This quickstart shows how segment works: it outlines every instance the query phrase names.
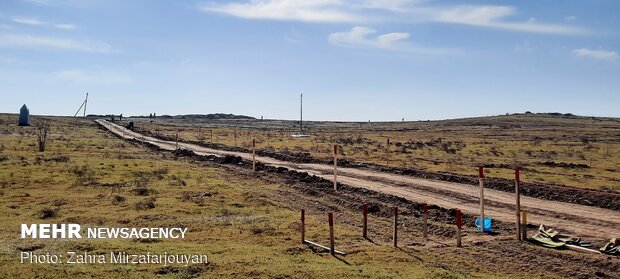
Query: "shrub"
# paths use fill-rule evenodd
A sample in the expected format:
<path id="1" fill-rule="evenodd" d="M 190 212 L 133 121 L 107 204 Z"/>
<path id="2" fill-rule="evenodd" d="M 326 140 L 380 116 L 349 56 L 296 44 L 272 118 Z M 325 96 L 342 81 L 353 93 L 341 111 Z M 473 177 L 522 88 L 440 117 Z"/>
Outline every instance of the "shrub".
<path id="1" fill-rule="evenodd" d="M 154 193 L 155 191 L 152 189 L 144 187 L 137 187 L 131 190 L 131 191 L 134 195 L 139 196 L 148 196 Z"/>
<path id="2" fill-rule="evenodd" d="M 112 198 L 112 204 L 114 205 L 118 205 L 124 202 L 125 202 L 126 198 L 122 196 L 118 195 L 114 195 Z"/>
<path id="3" fill-rule="evenodd" d="M 57 217 L 58 215 L 58 210 L 56 209 L 46 207 L 46 208 L 41 209 L 37 214 L 40 219 L 44 219 Z"/>
<path id="4" fill-rule="evenodd" d="M 155 201 L 156 203 L 156 198 L 152 197 L 150 197 L 136 203 L 135 205 L 135 209 L 138 210 L 143 210 L 155 208 L 156 206 Z"/>

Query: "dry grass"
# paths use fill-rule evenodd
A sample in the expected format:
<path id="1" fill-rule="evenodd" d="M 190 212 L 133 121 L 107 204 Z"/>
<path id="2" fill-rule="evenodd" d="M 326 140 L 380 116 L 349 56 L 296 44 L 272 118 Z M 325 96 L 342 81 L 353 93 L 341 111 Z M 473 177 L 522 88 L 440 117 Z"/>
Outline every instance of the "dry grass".
<path id="1" fill-rule="evenodd" d="M 343 123 L 311 122 L 306 124 L 307 131 L 312 137 L 291 139 L 288 134 L 297 133 L 292 127 L 295 122 L 267 121 L 215 121 L 199 122 L 186 119 L 182 122 L 162 119 L 152 123 L 143 123 L 136 119 L 138 129 L 169 136 L 179 133 L 181 138 L 194 141 L 211 142 L 211 131 L 213 131 L 213 142 L 233 146 L 249 148 L 252 138 L 256 138 L 259 149 L 271 149 L 279 151 L 307 152 L 318 158 L 331 158 L 332 145 L 338 143 L 342 158 L 375 164 L 424 169 L 432 171 L 471 175 L 477 175 L 477 166 L 483 164 L 497 166 L 487 169 L 487 175 L 512 179 L 513 172 L 509 167 L 518 165 L 523 168 L 523 177 L 526 181 L 579 187 L 620 190 L 620 119 L 592 118 L 552 115 L 512 115 L 506 116 L 425 122 L 357 123 Z M 388 164 L 387 138 L 391 141 Z"/>
<path id="2" fill-rule="evenodd" d="M 144 148 L 126 143 L 97 128 L 91 121 L 79 121 L 77 127 L 71 119 L 57 118 L 49 120 L 51 134 L 46 151 L 38 154 L 33 129 L 13 126 L 14 116 L 0 115 L 0 155 L 4 158 L 0 163 L 0 278 L 62 277 L 125 278 L 145 278 L 157 276 L 168 278 L 217 277 L 322 278 L 344 277 L 409 278 L 461 278 L 474 276 L 494 278 L 528 278 L 532 276 L 562 277 L 550 271 L 497 270 L 492 263 L 476 264 L 475 254 L 456 251 L 452 257 L 439 256 L 430 248 L 412 248 L 394 249 L 389 246 L 389 221 L 373 216 L 371 222 L 383 228 L 374 230 L 376 244 L 361 240 L 358 227 L 341 220 L 351 220 L 356 214 L 323 197 L 305 196 L 282 184 L 266 182 L 219 167 L 206 167 L 148 151 Z M 187 239 L 180 240 L 166 239 L 160 241 L 100 240 L 71 240 L 61 241 L 21 240 L 16 236 L 20 223 L 78 223 L 84 226 L 131 227 L 183 226 L 190 228 Z M 19 251 L 79 252 L 104 253 L 116 251 L 163 253 L 207 253 L 211 264 L 186 267 L 162 267 L 154 265 L 35 265 L 18 263 Z M 311 250 L 298 243 L 298 203 L 291 203 L 292 197 L 326 208 L 338 208 L 336 232 L 338 247 L 352 253 L 339 261 L 325 253 Z M 327 238 L 323 213 L 314 212 L 307 215 L 307 237 L 323 243 Z M 420 236 L 403 234 L 403 243 L 418 242 Z M 48 158 L 64 156 L 69 160 L 36 160 L 37 156 Z M 134 189 L 149 189 L 140 195 L 135 194 Z M 439 242 L 453 243 L 451 239 L 436 238 Z M 453 248 L 440 248 L 449 252 Z"/>

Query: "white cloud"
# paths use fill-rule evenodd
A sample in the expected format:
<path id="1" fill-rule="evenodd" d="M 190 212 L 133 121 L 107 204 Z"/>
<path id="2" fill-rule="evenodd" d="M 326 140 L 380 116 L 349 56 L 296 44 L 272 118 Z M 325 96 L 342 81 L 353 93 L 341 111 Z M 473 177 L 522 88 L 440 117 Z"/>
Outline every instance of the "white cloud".
<path id="1" fill-rule="evenodd" d="M 423 2 L 427 2 L 427 0 L 367 0 L 365 1 L 361 1 L 360 7 L 367 9 L 373 9 L 386 10 L 396 12 L 404 12 L 414 5 L 419 4 Z"/>
<path id="2" fill-rule="evenodd" d="M 362 20 L 359 16 L 342 10 L 343 6 L 347 2 L 343 0 L 255 0 L 245 3 L 208 4 L 201 7 L 201 11 L 225 14 L 241 18 L 254 19 L 284 20 L 310 22 L 357 22 Z"/>
<path id="3" fill-rule="evenodd" d="M 109 72 L 90 72 L 79 70 L 71 69 L 73 70 L 65 70 L 58 72 L 53 75 L 55 79 L 77 83 L 90 84 L 104 85 L 117 84 L 123 84 L 130 83 L 132 80 L 130 76 L 125 74 L 121 74 Z"/>
<path id="4" fill-rule="evenodd" d="M 556 24 L 552 24 L 538 23 L 536 19 L 532 18 L 525 22 L 515 22 L 505 21 L 505 18 L 516 14 L 516 9 L 508 6 L 458 6 L 451 8 L 437 11 L 434 20 L 438 22 L 470 25 L 484 27 L 502 29 L 514 31 L 536 33 L 559 34 L 584 34 L 588 31 L 581 28 Z"/>
<path id="5" fill-rule="evenodd" d="M 52 5 L 53 1 L 49 0 L 22 0 L 25 2 L 31 3 L 37 5 L 42 5 L 47 6 Z"/>
<path id="6" fill-rule="evenodd" d="M 52 27 L 59 29 L 68 30 L 74 29 L 78 27 L 77 26 L 73 24 L 65 24 L 67 23 L 60 24 L 47 22 L 36 18 L 30 17 L 13 17 L 11 21 L 21 24 L 33 26 Z"/>
<path id="7" fill-rule="evenodd" d="M 76 29 L 77 27 L 76 25 L 70 24 L 56 24 L 53 26 L 59 29 L 63 29 L 67 30 Z"/>
<path id="8" fill-rule="evenodd" d="M 46 25 L 47 23 L 38 19 L 34 18 L 22 17 L 13 17 L 12 20 L 17 23 L 28 25 L 36 26 L 41 25 Z"/>
<path id="9" fill-rule="evenodd" d="M 618 52 L 614 51 L 597 50 L 593 50 L 585 48 L 580 48 L 582 49 L 576 49 L 572 51 L 575 56 L 580 57 L 592 58 L 596 59 L 607 60 L 616 60 L 620 58 Z"/>
<path id="10" fill-rule="evenodd" d="M 339 32 L 333 33 L 328 36 L 328 40 L 330 43 L 338 46 L 356 48 L 370 48 L 394 51 L 422 53 L 429 54 L 440 54 L 454 51 L 448 49 L 416 47 L 407 41 L 410 36 L 410 33 L 398 32 L 388 33 L 375 36 L 376 31 L 367 27 L 357 26 L 346 32 Z"/>
<path id="11" fill-rule="evenodd" d="M 426 21 L 468 25 L 522 32 L 553 34 L 587 34 L 588 30 L 573 26 L 558 24 L 543 23 L 534 18 L 520 22 L 516 21 L 507 21 L 506 18 L 517 14 L 516 8 L 509 6 L 475 5 L 444 6 L 440 7 L 425 4 L 425 0 L 327 0 L 246 0 L 241 2 L 212 3 L 201 6 L 200 9 L 205 12 L 222 14 L 247 19 L 277 20 L 332 23 L 364 23 L 394 21 L 399 22 Z"/>
<path id="12" fill-rule="evenodd" d="M 113 51 L 112 48 L 109 44 L 100 42 L 80 41 L 69 39 L 47 37 L 27 35 L 17 34 L 4 34 L 0 36 L 0 47 L 21 47 L 47 49 L 59 49 L 81 51 L 86 52 L 105 53 L 109 53 Z"/>

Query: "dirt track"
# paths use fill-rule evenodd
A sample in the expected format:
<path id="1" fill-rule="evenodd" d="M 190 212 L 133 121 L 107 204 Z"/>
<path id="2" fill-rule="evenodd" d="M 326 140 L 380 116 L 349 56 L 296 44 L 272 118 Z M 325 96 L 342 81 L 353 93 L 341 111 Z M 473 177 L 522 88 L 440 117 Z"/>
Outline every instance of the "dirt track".
<path id="1" fill-rule="evenodd" d="M 478 192 L 479 188 L 471 185 L 424 179 L 401 175 L 349 168 L 338 168 L 338 182 L 351 186 L 369 189 L 419 202 L 426 202 L 447 208 L 459 208 L 470 214 L 478 214 L 479 206 Z M 521 196 L 521 208 L 528 211 L 528 219 L 530 223 L 541 223 L 581 237 L 601 240 L 619 236 L 620 230 L 620 212 L 600 208 Z M 492 218 L 506 222 L 514 222 L 516 218 L 514 210 L 514 194 L 485 188 L 485 196 L 486 202 L 485 215 Z M 333 179 L 333 166 L 319 164 L 291 163 L 267 157 L 256 156 L 257 161 L 269 165 L 291 169 L 315 175 L 329 180 Z M 122 127 L 104 120 L 97 120 L 97 122 L 112 132 L 124 138 L 147 142 L 166 150 L 176 150 L 175 142 L 161 140 L 130 131 Z M 238 156 L 251 161 L 252 155 L 247 153 L 226 151 L 202 147 L 197 145 L 179 142 L 179 147 L 190 150 L 200 155 L 233 156 Z"/>

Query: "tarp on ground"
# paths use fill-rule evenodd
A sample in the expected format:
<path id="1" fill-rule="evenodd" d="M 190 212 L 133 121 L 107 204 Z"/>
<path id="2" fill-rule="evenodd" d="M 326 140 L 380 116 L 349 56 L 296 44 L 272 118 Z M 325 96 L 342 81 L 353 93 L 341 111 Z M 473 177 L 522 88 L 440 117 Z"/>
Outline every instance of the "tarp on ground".
<path id="1" fill-rule="evenodd" d="M 591 246 L 589 242 L 584 242 L 581 238 L 569 235 L 561 234 L 557 230 L 544 228 L 546 227 L 541 224 L 539 228 L 538 233 L 531 238 L 532 241 L 546 247 L 559 249 L 566 248 L 565 245 L 567 244 L 585 247 Z"/>
<path id="2" fill-rule="evenodd" d="M 616 238 L 612 238 L 606 245 L 601 248 L 600 249 L 601 252 L 612 255 L 620 256 L 620 239 Z"/>
<path id="3" fill-rule="evenodd" d="M 567 248 L 566 245 L 570 245 L 584 247 L 591 247 L 592 245 L 588 242 L 584 241 L 578 237 L 562 234 L 560 234 L 557 230 L 544 228 L 546 227 L 541 224 L 537 234 L 533 236 L 530 240 L 533 242 L 545 247 L 560 249 Z M 611 255 L 620 256 L 620 239 L 616 238 L 612 238 L 606 245 L 599 249 L 602 253 Z"/>

